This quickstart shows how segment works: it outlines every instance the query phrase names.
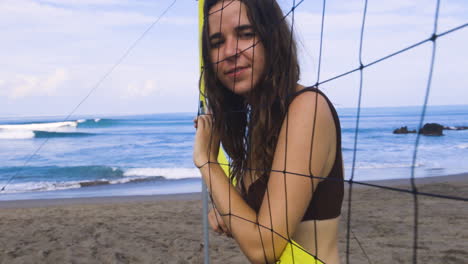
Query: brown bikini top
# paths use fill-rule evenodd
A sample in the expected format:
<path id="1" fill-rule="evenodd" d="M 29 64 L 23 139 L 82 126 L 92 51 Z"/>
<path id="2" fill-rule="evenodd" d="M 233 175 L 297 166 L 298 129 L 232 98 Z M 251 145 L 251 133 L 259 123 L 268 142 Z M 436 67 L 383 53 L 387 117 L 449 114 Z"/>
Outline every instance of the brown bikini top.
<path id="1" fill-rule="evenodd" d="M 291 95 L 289 102 L 291 102 L 295 97 L 304 92 L 309 91 L 316 92 L 322 95 L 327 101 L 331 110 L 335 122 L 337 141 L 336 157 L 333 166 L 329 175 L 318 184 L 303 218 L 302 221 L 311 220 L 320 220 L 336 218 L 340 215 L 344 192 L 344 185 L 343 178 L 344 174 L 343 169 L 343 164 L 341 148 L 341 129 L 339 119 L 336 110 L 328 98 L 323 92 L 313 87 L 307 87 Z M 248 188 L 247 193 L 243 198 L 257 213 L 259 211 L 266 189 L 267 184 L 263 178 L 255 180 Z"/>

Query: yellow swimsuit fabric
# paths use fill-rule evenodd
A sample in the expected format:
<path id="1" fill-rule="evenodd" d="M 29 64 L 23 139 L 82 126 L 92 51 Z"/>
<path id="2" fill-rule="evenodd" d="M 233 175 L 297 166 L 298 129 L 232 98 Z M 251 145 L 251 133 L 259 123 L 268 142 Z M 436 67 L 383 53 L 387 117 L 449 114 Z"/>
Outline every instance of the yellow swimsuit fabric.
<path id="1" fill-rule="evenodd" d="M 321 261 L 309 253 L 301 246 L 293 240 L 286 245 L 286 246 L 280 258 L 276 263 L 277 264 L 306 264 L 304 263 L 311 264 L 323 264 L 325 263 Z"/>

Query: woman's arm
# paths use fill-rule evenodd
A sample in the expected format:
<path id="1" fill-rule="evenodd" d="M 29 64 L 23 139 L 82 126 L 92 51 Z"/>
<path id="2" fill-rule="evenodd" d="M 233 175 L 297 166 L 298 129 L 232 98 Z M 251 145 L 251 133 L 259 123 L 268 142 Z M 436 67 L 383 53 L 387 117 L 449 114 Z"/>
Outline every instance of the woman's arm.
<path id="1" fill-rule="evenodd" d="M 208 221 L 212 229 L 217 233 L 221 235 L 223 234 L 227 236 L 228 237 L 232 237 L 232 236 L 224 221 L 219 213 L 216 208 L 213 208 L 209 211 L 208 216 Z"/>
<path id="2" fill-rule="evenodd" d="M 301 175 L 311 175 L 323 177 L 329 174 L 335 156 L 336 140 L 336 130 L 331 112 L 325 98 L 316 93 L 306 92 L 297 96 L 290 106 L 287 116 L 283 122 L 279 136 L 266 193 L 258 214 L 246 203 L 231 184 L 219 165 L 214 163 L 208 163 L 200 168 L 201 173 L 212 196 L 213 200 L 225 223 L 249 260 L 254 263 L 271 263 L 278 259 L 287 243 L 287 239 L 292 237 L 297 226 L 301 220 L 313 195 L 313 189 L 322 179 L 300 176 Z M 208 147 L 212 125 L 210 116 L 203 116 L 198 124 L 194 154 L 194 162 L 198 167 L 210 160 L 215 162 L 217 153 L 216 138 L 209 151 Z M 313 134 L 313 147 L 311 152 L 312 136 Z"/>

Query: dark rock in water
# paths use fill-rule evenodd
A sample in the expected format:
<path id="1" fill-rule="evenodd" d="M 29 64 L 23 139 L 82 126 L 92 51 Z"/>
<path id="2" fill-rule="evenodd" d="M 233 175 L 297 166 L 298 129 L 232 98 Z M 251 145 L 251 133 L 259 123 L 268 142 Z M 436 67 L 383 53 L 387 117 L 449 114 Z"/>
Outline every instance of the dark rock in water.
<path id="1" fill-rule="evenodd" d="M 442 129 L 447 130 L 468 130 L 468 126 L 449 126 L 451 127 L 446 126 Z"/>
<path id="2" fill-rule="evenodd" d="M 102 185 L 106 185 L 111 183 L 108 181 L 92 181 L 90 182 L 81 182 L 79 183 L 81 187 L 88 187 Z"/>
<path id="3" fill-rule="evenodd" d="M 435 123 L 427 123 L 419 130 L 419 134 L 421 134 L 431 136 L 442 136 L 443 134 L 442 132 L 444 128 L 442 125 Z"/>
<path id="4" fill-rule="evenodd" d="M 398 129 L 395 129 L 393 132 L 393 134 L 401 134 L 416 133 L 416 130 L 411 130 L 410 132 L 407 128 L 407 126 L 405 126 Z"/>
<path id="5" fill-rule="evenodd" d="M 421 134 L 431 136 L 442 136 L 443 134 L 443 130 L 468 130 L 468 126 L 443 126 L 437 123 L 427 123 L 419 130 L 419 134 Z M 401 134 L 416 133 L 416 130 L 408 130 L 407 126 L 403 126 L 403 127 L 393 130 L 393 134 Z"/>

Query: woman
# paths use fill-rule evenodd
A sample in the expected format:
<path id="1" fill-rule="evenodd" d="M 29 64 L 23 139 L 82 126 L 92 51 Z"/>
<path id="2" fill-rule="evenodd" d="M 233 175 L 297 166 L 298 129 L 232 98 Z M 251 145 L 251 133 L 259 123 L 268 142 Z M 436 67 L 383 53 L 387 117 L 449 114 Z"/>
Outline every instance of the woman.
<path id="1" fill-rule="evenodd" d="M 198 116 L 196 123 L 197 129 L 194 148 L 194 163 L 199 168 L 216 207 L 209 215 L 210 223 L 214 230 L 226 233 L 235 239 L 243 252 L 252 263 L 272 263 L 281 259 L 281 263 L 293 263 L 287 256 L 294 255 L 296 263 L 339 263 L 337 244 L 338 221 L 343 197 L 343 173 L 341 151 L 340 125 L 335 109 L 323 93 L 313 88 L 305 88 L 298 84 L 299 72 L 295 45 L 289 28 L 277 3 L 271 0 L 206 0 L 204 10 L 205 20 L 202 39 L 204 70 L 203 75 L 210 114 Z M 216 161 L 220 142 L 231 159 L 230 180 Z M 307 259 L 298 258 L 300 251 L 308 251 Z"/>

